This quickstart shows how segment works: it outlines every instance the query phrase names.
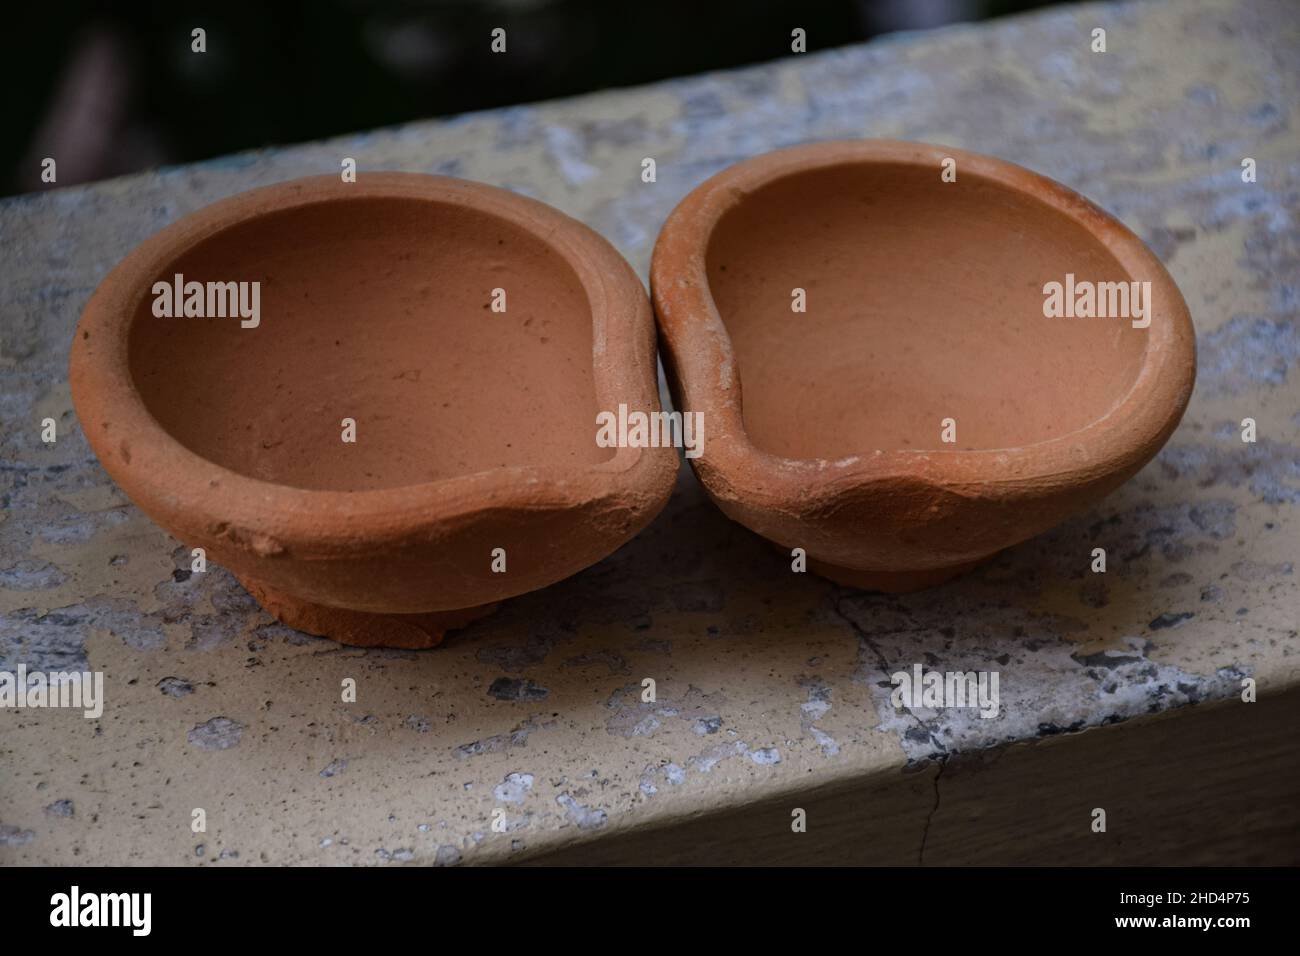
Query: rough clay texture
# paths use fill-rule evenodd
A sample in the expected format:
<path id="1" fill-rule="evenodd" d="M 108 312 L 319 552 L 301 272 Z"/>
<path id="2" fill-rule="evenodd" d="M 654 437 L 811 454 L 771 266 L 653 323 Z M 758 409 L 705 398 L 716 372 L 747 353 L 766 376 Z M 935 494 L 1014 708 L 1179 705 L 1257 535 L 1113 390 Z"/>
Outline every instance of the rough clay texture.
<path id="1" fill-rule="evenodd" d="M 131 370 L 149 410 L 181 444 L 230 470 L 276 484 L 345 492 L 422 483 L 488 469 L 528 464 L 579 466 L 611 457 L 590 440 L 597 404 L 592 373 L 592 321 L 584 289 L 561 255 L 527 232 L 484 212 L 426 201 L 348 200 L 347 183 L 331 183 L 330 202 L 239 224 L 168 265 L 165 277 L 177 272 L 200 282 L 234 276 L 262 281 L 264 323 L 250 330 L 229 321 L 180 322 L 151 315 L 152 298 L 143 301 L 131 339 Z M 512 295 L 506 321 L 490 322 L 489 290 L 505 281 Z M 365 445 L 350 446 L 339 440 L 339 421 L 347 415 L 365 425 Z M 223 386 L 196 402 L 193 385 L 216 375 Z"/>
<path id="2" fill-rule="evenodd" d="M 743 386 L 745 425 L 755 446 L 776 456 L 834 460 L 870 451 L 1014 448 L 1082 429 L 1108 412 L 1134 384 L 1147 337 L 1124 321 L 1042 321 L 1043 284 L 1071 273 L 1096 282 L 1123 280 L 1121 269 L 1089 231 L 1032 197 L 969 174 L 945 184 L 931 163 L 869 165 L 797 173 L 750 196 L 717 226 L 707 251 L 709 287 L 732 340 Z M 949 415 L 959 424 L 954 445 L 942 444 L 939 423 Z M 807 312 L 793 318 L 790 289 L 806 288 Z"/>
<path id="3" fill-rule="evenodd" d="M 593 439 L 596 407 L 658 409 L 653 317 L 641 280 L 614 248 L 591 229 L 541 202 L 464 178 L 373 171 L 356 184 L 323 174 L 247 191 L 185 217 L 138 246 L 101 283 L 81 314 L 69 355 L 70 388 L 82 436 L 114 483 L 162 529 L 232 572 L 284 625 L 361 646 L 430 647 L 475 609 L 555 583 L 609 555 L 647 525 L 670 498 L 678 463 L 671 447 L 599 449 Z M 156 316 L 151 294 L 160 275 L 248 275 L 266 288 L 267 321 L 246 329 L 222 317 Z M 514 311 L 489 313 L 492 281 L 510 286 Z M 309 245 L 310 255 L 288 246 L 296 235 Z M 492 566 L 496 553 L 511 557 L 508 570 Z M 335 424 L 358 428 L 350 442 Z"/>
<path id="4" fill-rule="evenodd" d="M 0 416 L 0 666 L 103 669 L 109 703 L 98 723 L 68 711 L 0 711 L 0 863 L 444 863 L 508 861 L 635 827 L 821 785 L 880 783 L 910 770 L 933 779 L 913 822 L 922 860 L 926 832 L 943 823 L 943 759 L 1236 696 L 1242 674 L 1258 679 L 1261 697 L 1296 686 L 1297 539 L 1300 498 L 1300 291 L 1297 27 L 1294 4 L 1184 2 L 1077 8 L 807 56 L 763 67 L 229 159 L 0 203 Z M 69 335 L 88 294 L 127 248 L 179 215 L 249 186 L 336 169 L 343 155 L 366 167 L 446 172 L 510 186 L 556 205 L 607 235 L 644 275 L 657 228 L 684 193 L 727 164 L 777 145 L 859 134 L 942 142 L 1009 158 L 1063 181 L 1119 216 L 1167 262 L 1197 321 L 1200 372 L 1184 423 L 1153 464 L 1091 511 L 941 589 L 898 598 L 849 593 L 810 574 L 796 577 L 767 544 L 724 518 L 683 470 L 673 502 L 650 528 L 606 561 L 563 583 L 510 602 L 430 653 L 349 649 L 277 626 L 221 568 L 190 575 L 180 547 L 126 503 L 92 459 L 72 414 L 64 373 Z M 892 711 L 887 674 L 913 665 L 1001 671 L 1002 716 L 986 722 L 968 711 Z M 48 414 L 61 424 L 56 446 L 40 444 L 38 422 Z M 1087 554 L 1102 545 L 1110 557 L 1106 576 L 1088 574 Z M 1243 446 L 1237 424 L 1248 415 L 1259 422 L 1259 442 Z M 1111 53 L 1088 52 L 1089 30 L 1105 25 Z M 1259 183 L 1240 183 L 1241 157 L 1259 161 Z M 640 159 L 658 159 L 658 183 L 640 183 Z M 357 703 L 339 702 L 342 678 L 357 679 Z M 207 833 L 189 832 L 192 808 L 207 810 Z M 657 680 L 658 702 L 641 703 L 642 678 Z M 499 807 L 508 832 L 490 830 Z"/>
<path id="5" fill-rule="evenodd" d="M 769 152 L 730 167 L 691 193 L 662 227 L 652 260 L 651 281 L 666 371 L 676 402 L 709 423 L 711 441 L 692 465 L 703 487 L 726 514 L 782 547 L 801 548 L 832 581 L 865 590 L 899 592 L 929 587 L 1047 529 L 1098 501 L 1150 461 L 1177 427 L 1193 390 L 1195 333 L 1183 298 L 1151 251 L 1123 225 L 1053 180 L 990 157 L 953 147 L 878 139 L 816 143 Z M 1073 270 L 1109 283 L 1126 274 L 1148 290 L 1135 303 L 1149 302 L 1148 327 L 1140 330 L 1113 316 L 1059 321 L 1043 316 L 1043 283 Z M 791 290 L 805 282 L 812 310 L 792 312 Z M 954 443 L 937 452 L 944 423 L 955 425 Z M 937 171 L 951 161 L 963 172 L 945 184 Z"/>

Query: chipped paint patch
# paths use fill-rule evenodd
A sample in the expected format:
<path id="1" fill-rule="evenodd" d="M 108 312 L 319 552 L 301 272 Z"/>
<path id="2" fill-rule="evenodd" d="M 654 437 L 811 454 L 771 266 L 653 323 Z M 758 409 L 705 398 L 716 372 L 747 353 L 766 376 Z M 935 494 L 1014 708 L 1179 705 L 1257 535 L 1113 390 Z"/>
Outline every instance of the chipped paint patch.
<path id="1" fill-rule="evenodd" d="M 244 729 L 241 724 L 226 717 L 215 717 L 191 729 L 187 736 L 190 743 L 203 750 L 226 750 L 238 746 Z"/>

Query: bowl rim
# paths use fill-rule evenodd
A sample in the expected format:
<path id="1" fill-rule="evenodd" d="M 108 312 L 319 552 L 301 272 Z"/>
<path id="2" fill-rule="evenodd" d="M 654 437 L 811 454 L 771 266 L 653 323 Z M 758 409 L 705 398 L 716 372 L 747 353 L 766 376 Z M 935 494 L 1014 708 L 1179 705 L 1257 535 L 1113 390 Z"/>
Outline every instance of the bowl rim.
<path id="1" fill-rule="evenodd" d="M 813 511 L 827 498 L 864 485 L 910 483 L 974 496 L 993 486 L 1003 496 L 1040 494 L 1080 477 L 1093 478 L 1143 464 L 1176 427 L 1189 400 L 1195 377 L 1195 334 L 1184 298 L 1161 262 L 1129 228 L 1078 193 L 1042 175 L 1000 159 L 947 146 L 895 140 L 834 140 L 804 144 L 763 154 L 725 168 L 691 191 L 673 210 L 660 233 L 651 259 L 651 293 L 677 405 L 704 412 L 710 440 L 694 463 L 704 479 L 731 498 L 750 498 L 787 511 L 792 500 Z M 751 442 L 744 426 L 740 373 L 729 334 L 711 295 L 706 269 L 707 250 L 720 217 L 763 187 L 785 177 L 837 167 L 869 164 L 925 167 L 938 173 L 945 158 L 955 158 L 959 176 L 988 180 L 1041 202 L 1081 224 L 1132 278 L 1151 281 L 1155 309 L 1139 371 L 1126 393 L 1102 415 L 1081 428 L 1043 441 L 1011 448 L 870 450 L 837 459 L 789 458 L 763 451 Z"/>
<path id="2" fill-rule="evenodd" d="M 588 226 L 539 201 L 476 181 L 417 173 L 365 171 L 349 184 L 334 174 L 281 181 L 223 198 L 180 218 L 140 243 L 104 278 L 84 308 L 74 335 L 69 361 L 70 383 L 81 429 L 107 472 L 129 495 L 164 526 L 190 528 L 263 550 L 264 542 L 303 553 L 382 552 L 402 541 L 455 530 L 484 512 L 518 509 L 522 512 L 572 509 L 621 493 L 644 494 L 665 464 L 649 453 L 673 450 L 617 446 L 609 458 L 589 465 L 513 465 L 421 483 L 354 491 L 307 489 L 252 477 L 207 459 L 175 439 L 148 410 L 129 372 L 129 336 L 140 306 L 172 262 L 199 243 L 231 227 L 304 206 L 369 199 L 405 199 L 467 208 L 506 220 L 554 249 L 572 267 L 588 299 L 592 321 L 592 368 L 597 411 L 625 402 L 632 408 L 660 409 L 654 360 L 655 327 L 645 287 L 615 248 Z"/>

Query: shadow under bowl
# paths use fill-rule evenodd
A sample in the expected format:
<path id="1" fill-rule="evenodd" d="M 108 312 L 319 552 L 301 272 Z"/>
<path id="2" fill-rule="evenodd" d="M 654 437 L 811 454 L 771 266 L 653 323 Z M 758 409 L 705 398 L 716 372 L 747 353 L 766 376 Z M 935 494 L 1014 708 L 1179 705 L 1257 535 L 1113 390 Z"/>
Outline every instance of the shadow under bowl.
<path id="1" fill-rule="evenodd" d="M 107 472 L 162 528 L 231 570 L 272 614 L 289 625 L 354 644 L 427 647 L 501 600 L 556 582 L 604 558 L 646 525 L 667 501 L 678 461 L 670 448 L 598 448 L 596 413 L 622 404 L 657 412 L 654 322 L 643 285 L 617 252 L 591 229 L 540 203 L 480 183 L 414 174 L 368 173 L 352 184 L 325 176 L 282 183 L 223 200 L 182 219 L 143 243 L 109 274 L 86 306 L 73 343 L 69 372 L 83 431 Z"/>
<path id="2" fill-rule="evenodd" d="M 1195 339 L 1186 304 L 1166 270 L 1140 240 L 1114 218 L 1058 183 L 1001 160 L 948 148 L 892 140 L 818 143 L 770 153 L 732 166 L 696 188 L 671 214 L 656 243 L 651 273 L 652 293 L 676 408 L 703 414 L 707 444 L 692 463 L 706 491 L 727 515 L 781 546 L 804 549 L 812 569 L 843 583 L 873 590 L 904 591 L 933 586 L 1050 527 L 1114 489 L 1149 461 L 1177 427 L 1195 378 Z"/>

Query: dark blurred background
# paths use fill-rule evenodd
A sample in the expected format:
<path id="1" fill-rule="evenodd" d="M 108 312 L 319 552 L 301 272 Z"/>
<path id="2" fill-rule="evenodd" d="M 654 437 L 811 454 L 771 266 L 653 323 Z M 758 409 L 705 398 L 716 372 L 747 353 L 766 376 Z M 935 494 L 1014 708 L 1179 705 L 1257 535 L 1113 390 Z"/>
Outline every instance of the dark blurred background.
<path id="1" fill-rule="evenodd" d="M 161 165 L 200 160 L 248 148 L 309 140 L 397 123 L 652 81 L 790 56 L 790 31 L 805 28 L 810 52 L 863 41 L 879 34 L 988 18 L 1045 5 L 1052 0 L 635 0 L 328 0 L 276 2 L 101 2 L 10 4 L 0 51 L 7 128 L 0 163 L 0 195 L 52 188 L 39 180 L 42 157 L 56 158 L 59 187 Z M 498 26 L 507 30 L 507 55 L 490 52 L 491 31 Z M 191 30 L 205 28 L 207 53 L 191 53 Z"/>

